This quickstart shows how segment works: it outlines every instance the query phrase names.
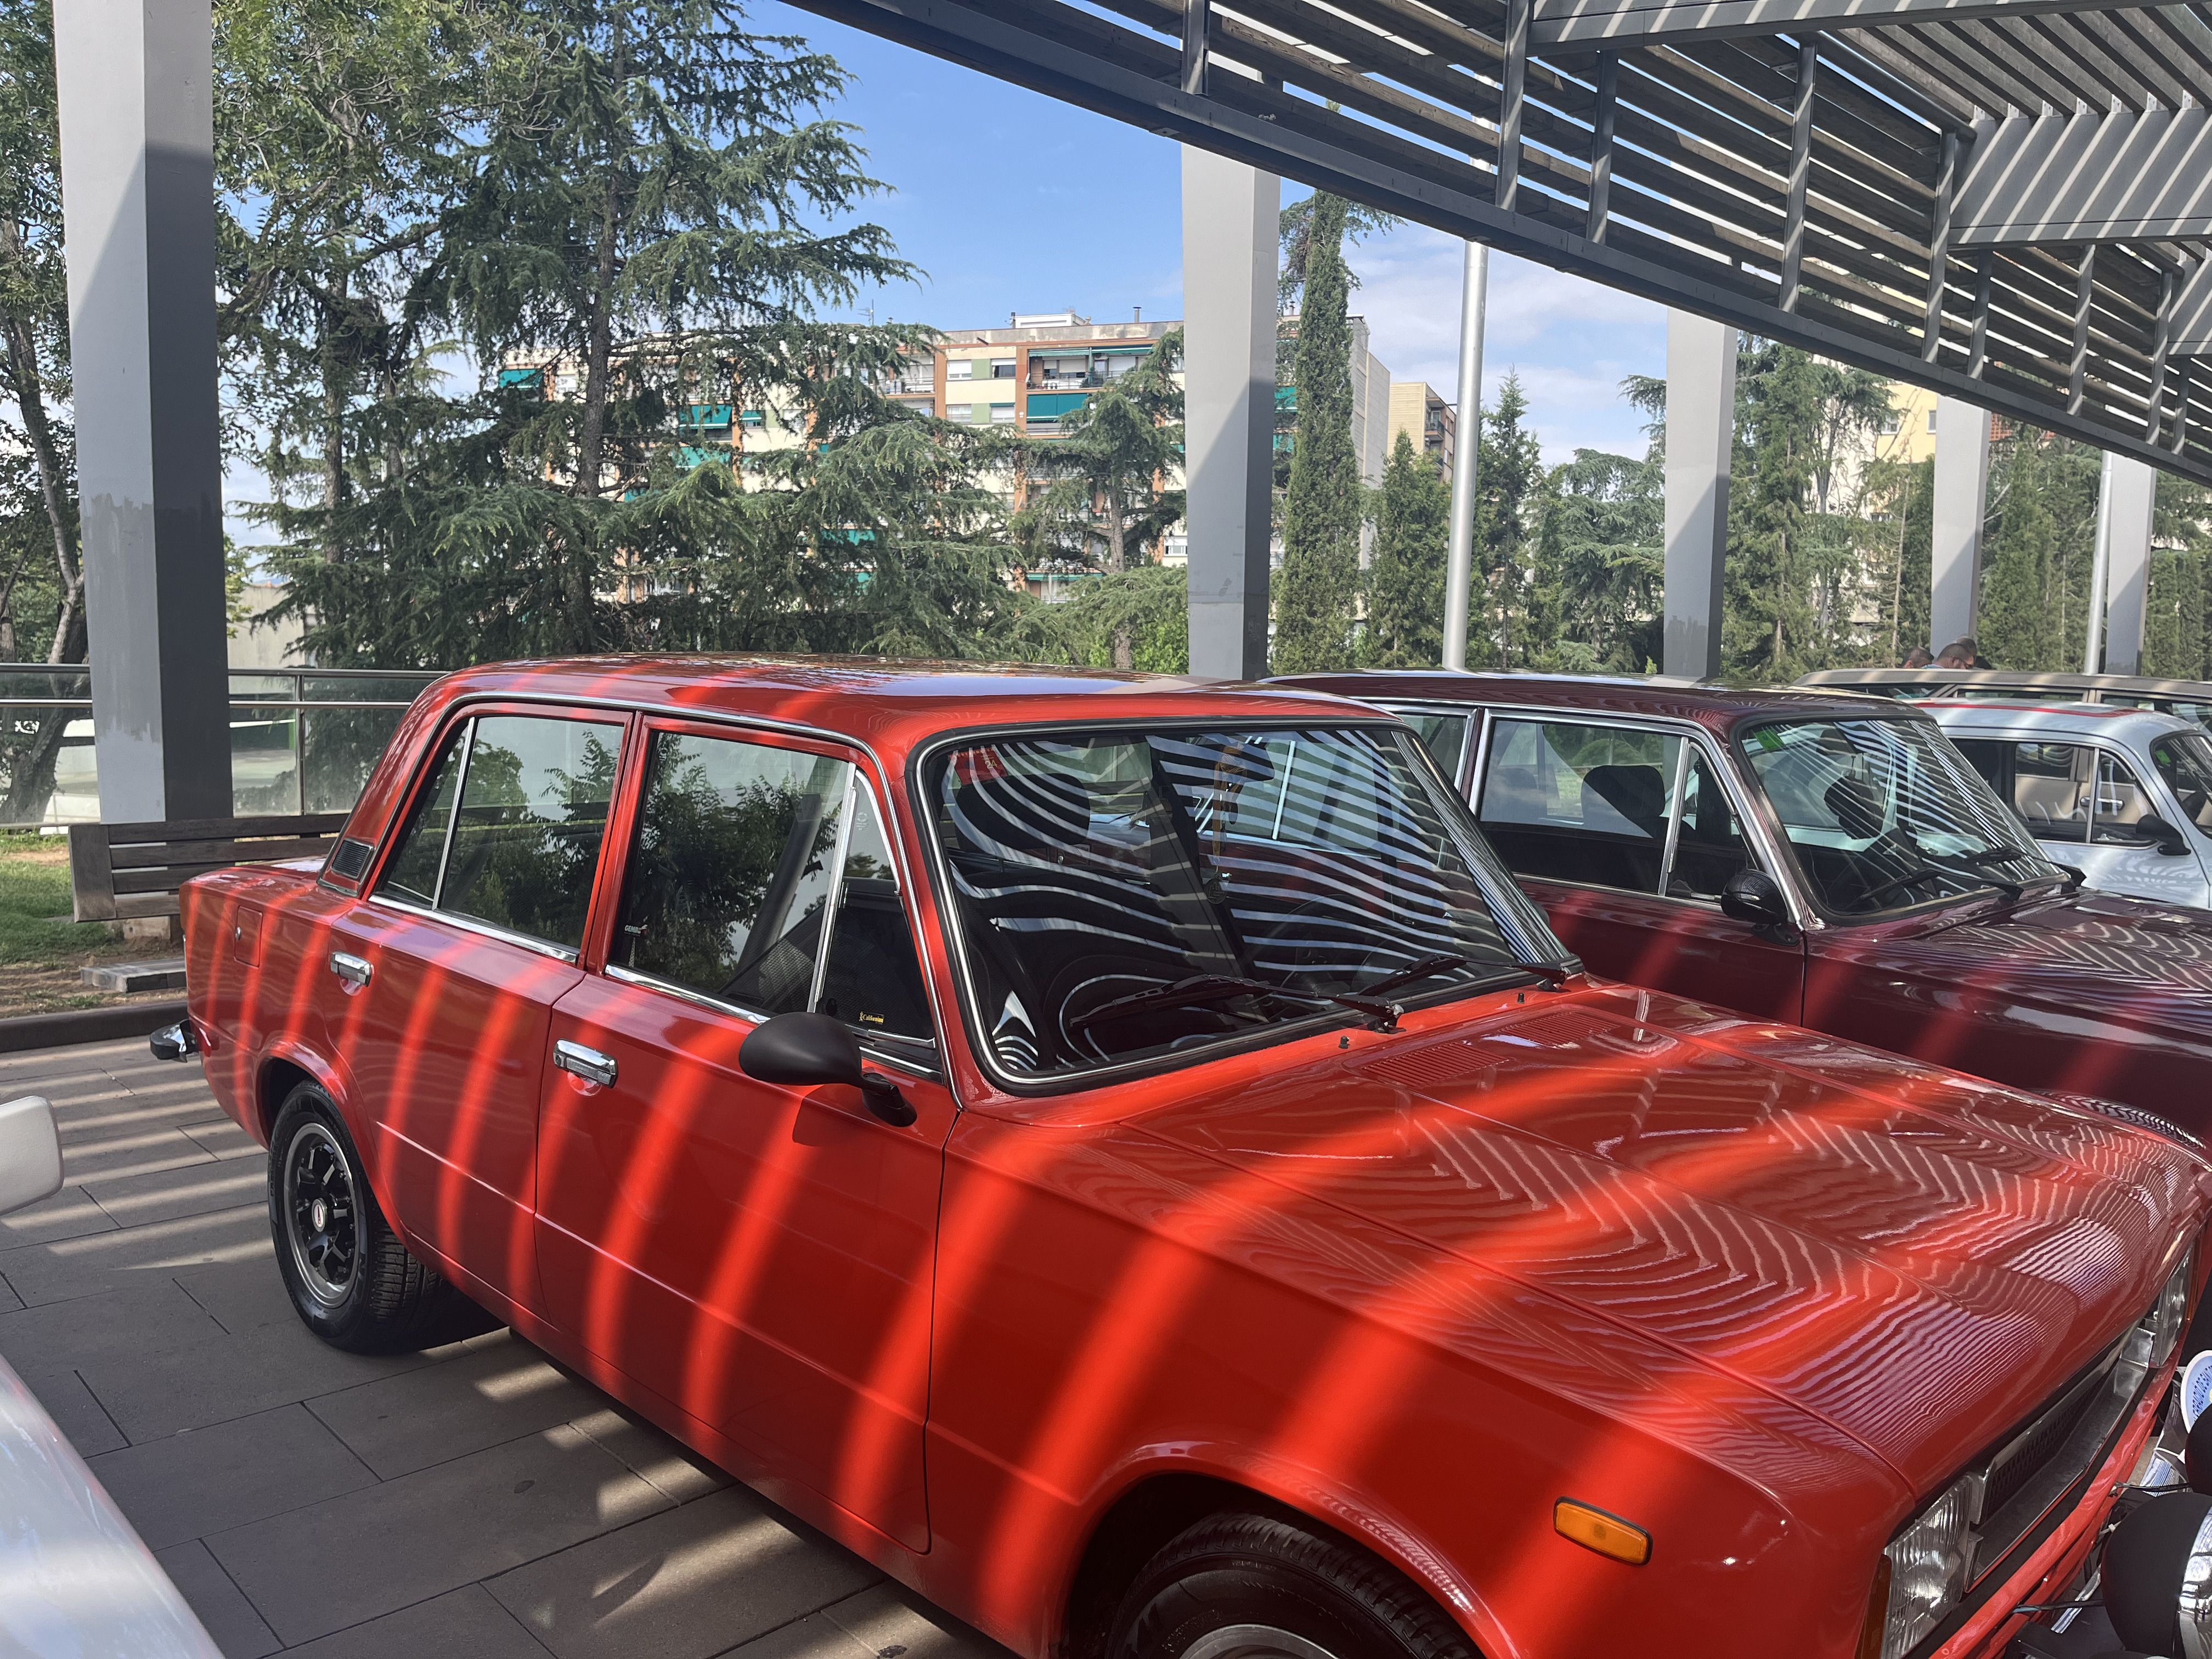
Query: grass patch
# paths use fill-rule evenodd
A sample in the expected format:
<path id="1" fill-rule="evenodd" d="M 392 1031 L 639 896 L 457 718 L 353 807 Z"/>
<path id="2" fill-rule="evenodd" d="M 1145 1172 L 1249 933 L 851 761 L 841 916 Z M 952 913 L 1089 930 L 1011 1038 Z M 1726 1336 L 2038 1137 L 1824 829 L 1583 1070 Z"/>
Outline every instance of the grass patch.
<path id="1" fill-rule="evenodd" d="M 133 997 L 99 993 L 82 982 L 80 969 L 102 962 L 142 960 L 178 954 L 178 947 L 116 938 L 100 923 L 77 923 L 70 920 L 71 897 L 66 838 L 17 830 L 0 830 L 0 1017 L 173 997 L 175 993 Z"/>

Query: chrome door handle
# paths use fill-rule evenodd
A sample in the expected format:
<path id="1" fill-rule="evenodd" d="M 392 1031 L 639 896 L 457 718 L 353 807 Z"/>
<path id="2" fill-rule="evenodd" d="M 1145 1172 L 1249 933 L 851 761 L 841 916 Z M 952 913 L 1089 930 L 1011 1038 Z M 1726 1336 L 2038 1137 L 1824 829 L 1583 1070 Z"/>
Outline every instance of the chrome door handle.
<path id="1" fill-rule="evenodd" d="M 555 1063 L 557 1067 L 592 1083 L 604 1086 L 613 1086 L 617 1078 L 617 1064 L 612 1057 L 588 1047 L 563 1039 L 555 1042 Z"/>
<path id="2" fill-rule="evenodd" d="M 357 988 L 366 987 L 373 976 L 373 966 L 367 959 L 343 951 L 334 951 L 330 954 L 328 963 L 330 969 L 342 980 Z"/>

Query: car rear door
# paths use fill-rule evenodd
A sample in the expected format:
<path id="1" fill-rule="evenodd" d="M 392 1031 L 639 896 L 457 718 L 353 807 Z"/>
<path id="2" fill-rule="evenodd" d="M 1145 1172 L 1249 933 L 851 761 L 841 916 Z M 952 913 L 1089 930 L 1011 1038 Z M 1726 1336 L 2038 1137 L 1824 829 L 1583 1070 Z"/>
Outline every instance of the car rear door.
<path id="1" fill-rule="evenodd" d="M 805 738 L 656 719 L 647 722 L 614 833 L 626 851 L 580 975 L 550 1020 L 541 1122 L 538 1238 L 552 1315 L 580 1343 L 732 1443 L 731 1462 L 807 1486 L 911 1549 L 928 1544 L 921 1465 L 935 1232 L 943 1155 L 956 1107 L 936 1068 L 933 1028 L 895 846 L 857 754 Z M 743 1041 L 765 1017 L 811 1008 L 842 1018 L 915 1114 L 903 1125 L 873 1115 L 854 1088 L 774 1086 L 747 1076 L 738 1061 Z"/>
<path id="2" fill-rule="evenodd" d="M 526 705 L 486 705 L 463 710 L 440 737 L 369 892 L 332 919 L 324 962 L 337 994 L 323 998 L 370 1158 L 393 1219 L 408 1239 L 525 1307 L 538 1304 L 531 1216 L 535 1198 L 538 1096 L 550 1006 L 581 977 L 576 963 L 596 875 L 627 717 Z"/>
<path id="3" fill-rule="evenodd" d="M 1694 733 L 1680 729 L 1531 711 L 1492 711 L 1484 736 L 1473 792 L 1483 831 L 1569 946 L 1595 972 L 1764 1017 L 1797 1021 L 1802 1007 L 1804 946 L 1800 934 L 1757 931 L 1720 913 L 1717 896 L 1729 877 L 1758 863 L 1717 758 Z"/>

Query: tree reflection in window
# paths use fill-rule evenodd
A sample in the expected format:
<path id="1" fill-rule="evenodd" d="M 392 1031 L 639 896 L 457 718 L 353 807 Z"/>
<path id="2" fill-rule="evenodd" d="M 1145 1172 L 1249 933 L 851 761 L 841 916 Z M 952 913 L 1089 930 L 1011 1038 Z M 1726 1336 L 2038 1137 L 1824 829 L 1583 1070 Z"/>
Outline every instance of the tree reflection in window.
<path id="1" fill-rule="evenodd" d="M 580 946 L 617 770 L 622 727 L 617 725 L 534 717 L 489 717 L 475 722 L 438 908 L 573 950 Z"/>

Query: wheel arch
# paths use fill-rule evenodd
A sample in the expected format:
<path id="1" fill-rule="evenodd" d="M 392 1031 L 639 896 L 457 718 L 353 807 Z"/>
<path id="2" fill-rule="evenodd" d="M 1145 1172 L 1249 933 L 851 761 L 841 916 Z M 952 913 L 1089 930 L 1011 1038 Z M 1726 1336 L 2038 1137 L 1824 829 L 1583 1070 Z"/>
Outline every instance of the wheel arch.
<path id="1" fill-rule="evenodd" d="M 1055 1659 L 1103 1659 L 1105 1628 L 1115 1607 L 1146 1561 L 1178 1533 L 1211 1515 L 1240 1510 L 1276 1516 L 1382 1561 L 1421 1589 L 1467 1636 L 1483 1659 L 1520 1659 L 1520 1654 L 1475 1590 L 1437 1550 L 1390 1517 L 1382 1506 L 1340 1495 L 1307 1472 L 1277 1470 L 1263 1460 L 1198 1458 L 1188 1443 L 1164 1455 L 1123 1467 L 1119 1480 L 1104 1488 L 1067 1572 L 1065 1592 L 1058 1601 L 1059 1627 L 1049 1649 Z"/>

